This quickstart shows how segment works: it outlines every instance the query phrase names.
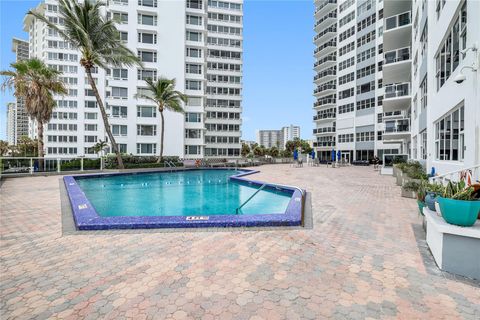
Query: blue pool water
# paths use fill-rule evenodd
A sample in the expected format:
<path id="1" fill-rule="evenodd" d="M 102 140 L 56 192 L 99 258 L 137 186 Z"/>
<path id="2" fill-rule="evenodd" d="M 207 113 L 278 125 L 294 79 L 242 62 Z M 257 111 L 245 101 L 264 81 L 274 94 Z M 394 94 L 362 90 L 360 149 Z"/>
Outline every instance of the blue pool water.
<path id="1" fill-rule="evenodd" d="M 228 178 L 240 172 L 233 170 L 193 170 L 189 171 L 119 175 L 75 179 L 97 212 L 100 217 L 125 216 L 183 216 L 206 215 L 231 215 L 236 214 L 236 209 L 259 189 L 257 187 L 232 181 Z M 248 215 L 257 214 L 275 214 L 284 213 L 292 195 L 282 191 L 262 189 L 239 210 L 238 214 Z"/>

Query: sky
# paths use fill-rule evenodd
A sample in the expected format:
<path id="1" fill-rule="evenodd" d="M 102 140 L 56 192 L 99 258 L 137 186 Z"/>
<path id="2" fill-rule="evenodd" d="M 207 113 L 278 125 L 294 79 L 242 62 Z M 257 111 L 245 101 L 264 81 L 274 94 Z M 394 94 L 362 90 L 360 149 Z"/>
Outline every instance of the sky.
<path id="1" fill-rule="evenodd" d="M 255 140 L 255 134 L 257 129 L 277 129 L 292 124 L 300 126 L 302 138 L 311 140 L 313 124 L 312 120 L 313 86 L 313 19 L 314 5 L 312 0 L 244 0 L 244 31 L 243 114 L 242 135 L 244 140 Z M 0 68 L 5 71 L 16 58 L 11 50 L 12 37 L 27 39 L 27 35 L 23 30 L 23 18 L 28 9 L 35 7 L 40 1 L 20 0 L 0 0 Z M 0 139 L 6 140 L 6 103 L 14 100 L 12 92 L 0 92 Z"/>

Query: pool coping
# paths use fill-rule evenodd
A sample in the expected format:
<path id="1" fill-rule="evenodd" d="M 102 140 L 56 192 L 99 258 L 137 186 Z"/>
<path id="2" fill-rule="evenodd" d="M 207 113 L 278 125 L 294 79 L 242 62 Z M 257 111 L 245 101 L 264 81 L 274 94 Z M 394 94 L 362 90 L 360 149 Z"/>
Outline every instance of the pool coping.
<path id="1" fill-rule="evenodd" d="M 291 198 L 284 213 L 272 214 L 242 215 L 167 216 L 126 216 L 100 217 L 74 178 L 85 178 L 97 176 L 105 176 L 153 173 L 167 173 L 180 171 L 203 170 L 235 170 L 231 168 L 210 168 L 206 169 L 192 168 L 177 168 L 167 171 L 144 171 L 95 173 L 64 176 L 63 179 L 73 214 L 75 225 L 78 230 L 138 229 L 163 228 L 188 228 L 223 227 L 255 227 L 278 226 L 302 226 L 305 195 L 305 191 L 297 187 L 246 179 L 243 177 L 259 172 L 258 170 L 246 169 L 236 169 L 244 172 L 228 177 L 232 180 L 251 185 L 260 186 L 265 185 L 265 188 L 283 191 L 291 194 Z"/>

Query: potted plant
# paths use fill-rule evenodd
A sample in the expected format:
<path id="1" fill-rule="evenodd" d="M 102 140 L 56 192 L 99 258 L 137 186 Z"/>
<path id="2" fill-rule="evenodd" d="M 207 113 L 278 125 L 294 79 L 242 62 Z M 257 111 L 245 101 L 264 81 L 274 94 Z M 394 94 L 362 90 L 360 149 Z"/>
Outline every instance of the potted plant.
<path id="1" fill-rule="evenodd" d="M 414 181 L 413 180 L 405 183 L 402 188 L 402 196 L 413 198 L 416 198 L 419 211 L 419 213 L 423 215 L 423 209 L 425 206 L 425 200 L 427 187 L 428 183 L 426 180 Z M 404 193 L 408 192 L 408 194 Z"/>
<path id="2" fill-rule="evenodd" d="M 426 188 L 425 204 L 428 208 L 430 210 L 435 212 L 436 210 L 435 206 L 436 200 L 437 197 L 442 195 L 445 189 L 443 185 L 435 183 L 431 184 L 429 183 Z"/>
<path id="3" fill-rule="evenodd" d="M 472 226 L 476 221 L 480 212 L 480 202 L 478 197 L 478 193 L 473 186 L 466 186 L 465 181 L 457 182 L 449 182 L 444 191 L 441 197 L 437 198 L 442 216 L 447 223 L 460 226 Z"/>

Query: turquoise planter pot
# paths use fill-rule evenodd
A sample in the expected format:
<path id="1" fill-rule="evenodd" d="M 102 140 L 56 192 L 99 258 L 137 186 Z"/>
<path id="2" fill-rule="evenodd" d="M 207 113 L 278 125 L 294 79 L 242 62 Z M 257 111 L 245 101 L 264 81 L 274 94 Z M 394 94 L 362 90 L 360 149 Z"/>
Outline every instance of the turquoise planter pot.
<path id="1" fill-rule="evenodd" d="M 436 197 L 439 204 L 442 216 L 446 222 L 454 225 L 463 226 L 472 226 L 476 221 L 480 211 L 480 201 L 471 201 L 457 200 L 440 197 Z"/>
<path id="2" fill-rule="evenodd" d="M 433 192 L 427 192 L 427 194 L 425 198 L 425 203 L 426 205 L 430 210 L 435 212 L 436 210 L 435 205 L 436 199 L 438 195 L 439 194 L 437 194 Z"/>
<path id="3" fill-rule="evenodd" d="M 423 202 L 419 200 L 417 200 L 417 203 L 419 211 L 420 214 L 423 215 L 423 209 L 425 206 L 425 202 Z"/>

